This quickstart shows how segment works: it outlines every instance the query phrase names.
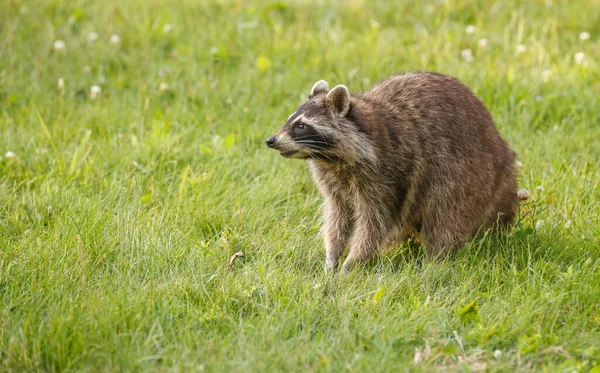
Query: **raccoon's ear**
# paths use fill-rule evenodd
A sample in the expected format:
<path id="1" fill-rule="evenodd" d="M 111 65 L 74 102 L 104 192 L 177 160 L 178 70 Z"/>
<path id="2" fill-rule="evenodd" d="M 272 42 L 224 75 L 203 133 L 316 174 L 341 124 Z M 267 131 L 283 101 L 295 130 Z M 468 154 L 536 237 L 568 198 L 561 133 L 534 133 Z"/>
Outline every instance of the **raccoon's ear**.
<path id="1" fill-rule="evenodd" d="M 350 95 L 347 87 L 343 85 L 338 85 L 328 92 L 325 102 L 329 106 L 337 113 L 343 116 L 347 114 L 350 108 Z"/>
<path id="2" fill-rule="evenodd" d="M 327 82 L 323 80 L 320 80 L 314 84 L 311 90 L 309 97 L 310 98 L 314 97 L 316 94 L 321 93 L 325 93 L 329 91 L 329 86 Z"/>

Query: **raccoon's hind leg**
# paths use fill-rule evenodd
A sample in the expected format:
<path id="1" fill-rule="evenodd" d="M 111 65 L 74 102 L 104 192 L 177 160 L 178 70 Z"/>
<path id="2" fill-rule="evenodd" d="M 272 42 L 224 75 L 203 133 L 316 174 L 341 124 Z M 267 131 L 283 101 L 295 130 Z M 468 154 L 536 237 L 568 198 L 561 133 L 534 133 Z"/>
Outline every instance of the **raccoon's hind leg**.
<path id="1" fill-rule="evenodd" d="M 351 208 L 340 199 L 332 198 L 326 198 L 325 203 L 325 213 L 323 231 L 325 239 L 326 257 L 326 270 L 333 270 L 337 269 L 339 258 L 343 253 L 345 249 L 352 231 L 353 225 L 353 220 Z"/>
<path id="2" fill-rule="evenodd" d="M 503 186 L 492 211 L 492 215 L 489 219 L 491 223 L 493 223 L 497 231 L 501 233 L 507 231 L 514 221 L 517 210 L 518 200 L 516 192 L 517 187 L 516 182 L 513 180 Z"/>
<path id="3" fill-rule="evenodd" d="M 465 221 L 458 216 L 450 216 L 444 218 L 435 212 L 428 216 L 424 216 L 421 233 L 421 237 L 426 250 L 427 257 L 430 259 L 444 259 L 455 252 L 468 241 L 471 235 L 468 226 L 468 221 Z"/>

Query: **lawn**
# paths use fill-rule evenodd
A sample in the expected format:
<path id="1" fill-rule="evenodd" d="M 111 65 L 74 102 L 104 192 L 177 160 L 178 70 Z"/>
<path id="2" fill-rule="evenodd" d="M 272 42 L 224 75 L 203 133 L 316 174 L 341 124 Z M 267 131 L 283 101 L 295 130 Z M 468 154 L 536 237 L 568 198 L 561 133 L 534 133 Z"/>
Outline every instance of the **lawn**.
<path id="1" fill-rule="evenodd" d="M 600 18 L 600 1 L 361 1 L 206 1 L 124 0 L 118 1 L 0 0 L 0 371 L 281 371 L 383 372 L 396 371 L 600 371 Z M 530 191 L 530 199 L 520 204 L 520 219 L 508 236 L 475 239 L 448 261 L 425 261 L 423 250 L 401 246 L 380 256 L 375 262 L 342 276 L 324 273 L 324 249 L 319 235 L 321 200 L 305 162 L 284 159 L 264 145 L 264 139 L 275 132 L 320 78 L 359 93 L 394 72 L 427 69 L 455 76 L 468 84 L 490 109 L 500 131 L 520 155 L 520 187 Z M 228 265 L 229 258 L 240 250 L 245 256 Z"/>

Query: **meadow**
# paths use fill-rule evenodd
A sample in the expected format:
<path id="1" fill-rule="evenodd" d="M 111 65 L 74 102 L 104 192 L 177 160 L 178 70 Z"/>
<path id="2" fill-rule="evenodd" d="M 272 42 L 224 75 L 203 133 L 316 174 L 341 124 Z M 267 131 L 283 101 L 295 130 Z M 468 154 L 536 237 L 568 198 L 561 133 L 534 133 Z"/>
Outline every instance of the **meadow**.
<path id="1" fill-rule="evenodd" d="M 182 371 L 282 372 L 497 371 L 600 372 L 600 1 L 523 1 L 441 0 L 417 2 L 372 0 L 326 1 L 133 0 L 121 1 L 0 0 L 0 371 Z M 422 250 L 401 246 L 344 276 L 324 273 L 324 249 L 319 235 L 321 199 L 304 162 L 283 159 L 264 145 L 264 139 L 275 132 L 320 78 L 358 93 L 396 72 L 427 69 L 455 76 L 467 84 L 488 105 L 500 132 L 520 155 L 520 187 L 529 190 L 530 199 L 520 204 L 519 221 L 507 236 L 474 239 L 453 258 L 440 262 L 425 261 Z M 245 255 L 229 265 L 229 258 L 238 251 Z"/>

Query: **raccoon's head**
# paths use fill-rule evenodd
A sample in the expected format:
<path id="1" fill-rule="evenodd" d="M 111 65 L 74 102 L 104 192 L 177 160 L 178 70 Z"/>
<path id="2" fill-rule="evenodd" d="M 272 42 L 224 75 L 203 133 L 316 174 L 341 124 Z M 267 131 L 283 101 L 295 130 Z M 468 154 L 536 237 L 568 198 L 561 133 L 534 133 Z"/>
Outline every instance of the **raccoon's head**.
<path id="1" fill-rule="evenodd" d="M 327 82 L 320 80 L 312 88 L 308 100 L 289 116 L 284 126 L 274 135 L 266 139 L 267 146 L 280 151 L 280 155 L 287 158 L 306 159 L 317 159 L 334 161 L 340 158 L 341 149 L 348 137 L 343 135 L 348 132 L 346 127 L 353 127 L 347 116 L 351 108 L 351 98 L 348 90 L 344 85 L 339 85 L 330 90 Z"/>

